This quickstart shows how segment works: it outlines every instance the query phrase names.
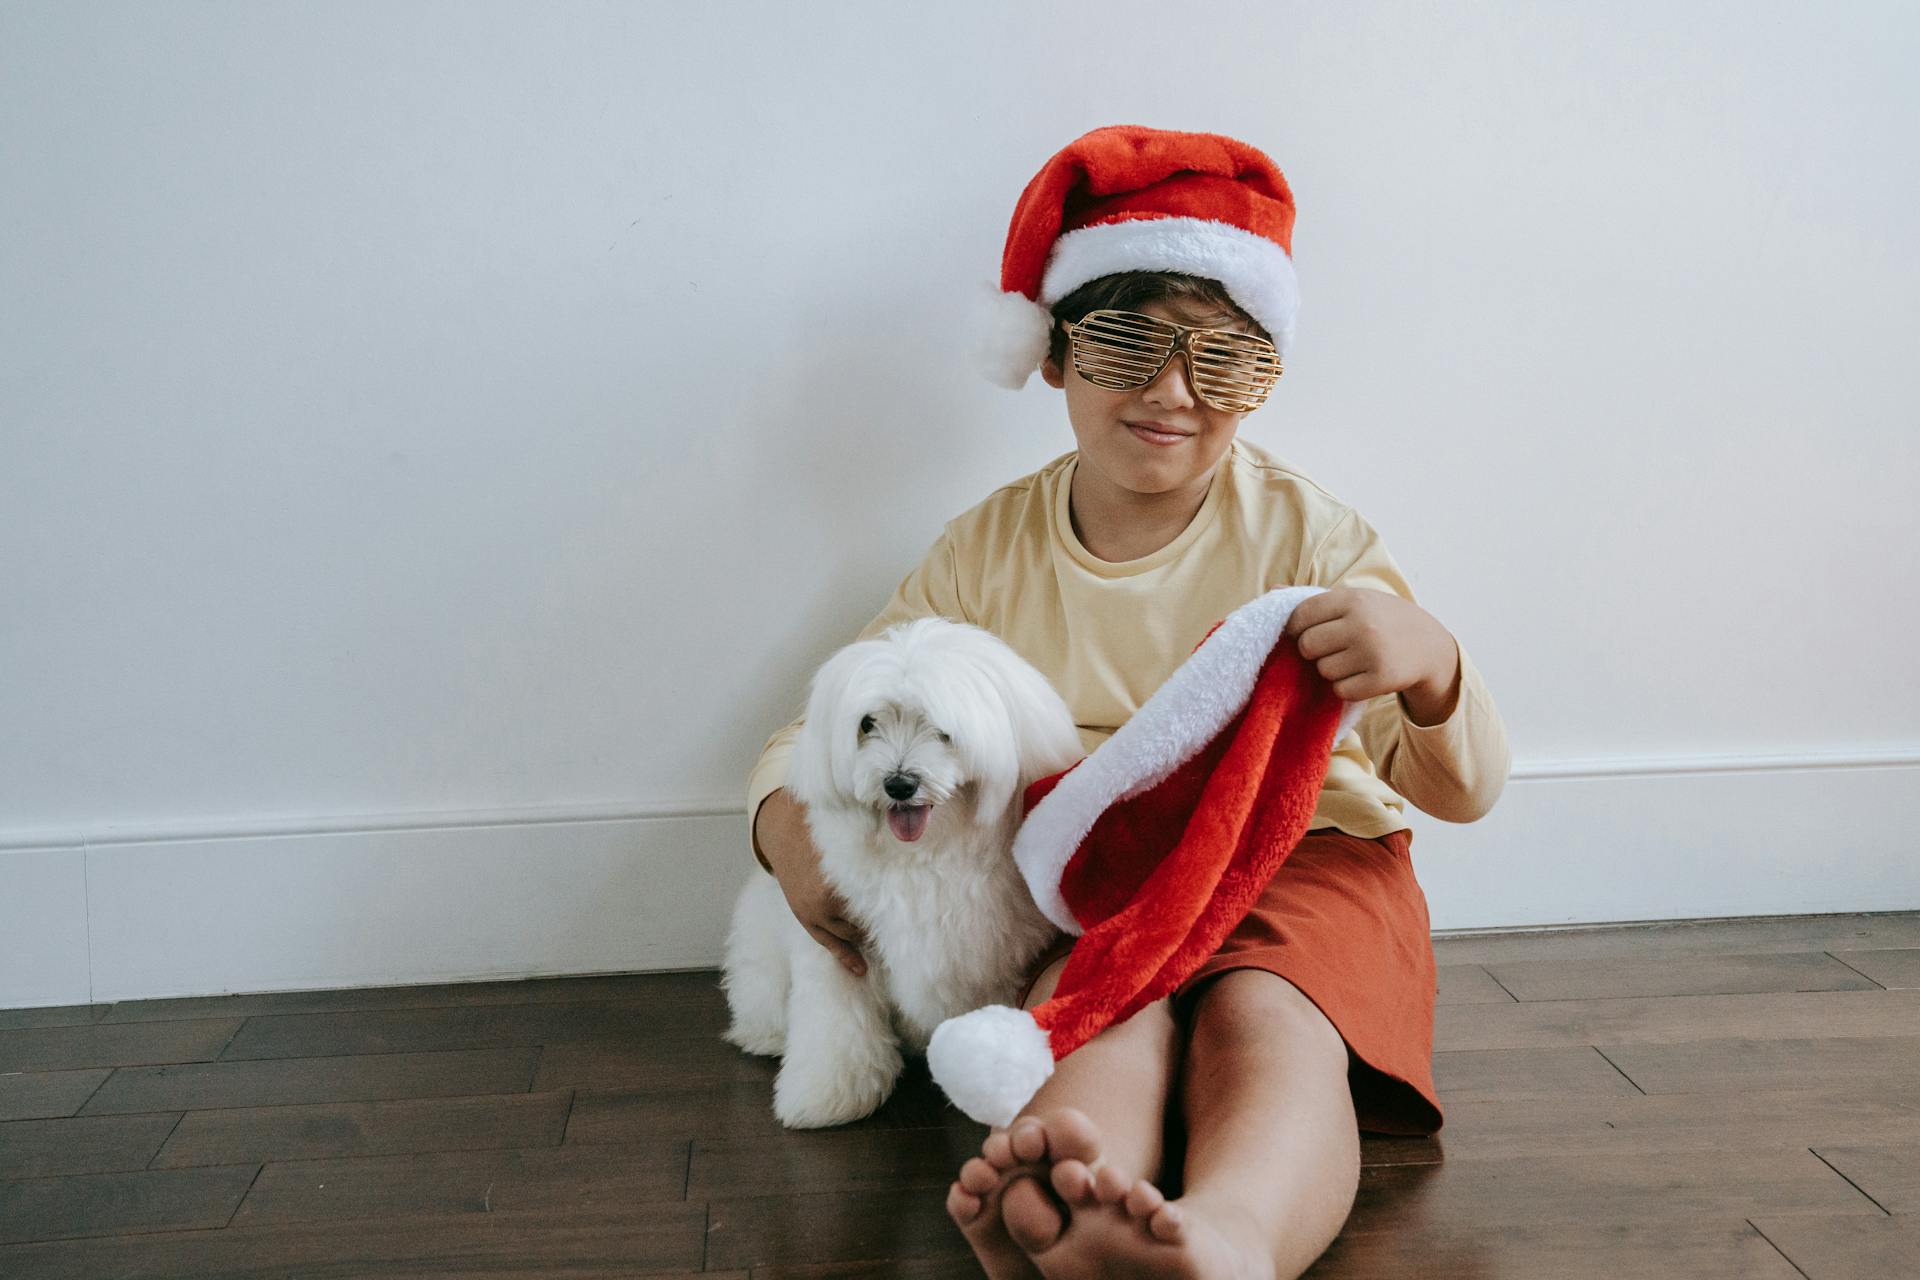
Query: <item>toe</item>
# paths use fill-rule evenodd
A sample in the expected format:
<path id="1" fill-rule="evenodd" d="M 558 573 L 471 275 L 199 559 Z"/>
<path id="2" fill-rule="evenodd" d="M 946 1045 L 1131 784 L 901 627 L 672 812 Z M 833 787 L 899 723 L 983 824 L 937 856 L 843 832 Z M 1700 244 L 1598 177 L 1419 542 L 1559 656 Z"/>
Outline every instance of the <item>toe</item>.
<path id="1" fill-rule="evenodd" d="M 1051 1180 L 1054 1189 L 1068 1205 L 1090 1205 L 1094 1198 L 1094 1174 L 1085 1163 L 1077 1159 L 1063 1159 L 1052 1165 Z"/>
<path id="2" fill-rule="evenodd" d="M 956 1182 L 950 1186 L 946 1204 L 948 1214 L 957 1224 L 964 1227 L 972 1223 L 979 1214 L 983 1203 L 980 1199 L 964 1190 L 960 1184 Z"/>
<path id="3" fill-rule="evenodd" d="M 976 1157 L 967 1161 L 960 1170 L 957 1185 L 974 1196 L 985 1196 L 998 1186 L 1003 1173 L 984 1159 Z"/>
<path id="4" fill-rule="evenodd" d="M 1185 1224 L 1181 1209 L 1173 1203 L 1166 1203 L 1152 1215 L 1148 1222 L 1148 1229 L 1153 1238 L 1164 1243 L 1179 1243 L 1183 1241 Z"/>
<path id="5" fill-rule="evenodd" d="M 1076 1159 L 1090 1166 L 1097 1163 L 1101 1155 L 1101 1139 L 1099 1130 L 1086 1114 L 1074 1108 L 1062 1108 L 1046 1117 L 1046 1134 L 1049 1152 L 1056 1159 Z"/>
<path id="6" fill-rule="evenodd" d="M 1128 1214 L 1135 1219 L 1147 1219 L 1165 1204 L 1164 1194 L 1149 1181 L 1142 1179 L 1137 1181 L 1125 1196 L 1125 1204 Z"/>
<path id="7" fill-rule="evenodd" d="M 1122 1200 L 1134 1184 L 1134 1180 L 1129 1178 L 1113 1167 L 1103 1165 L 1094 1172 L 1094 1191 L 1097 1198 L 1103 1204 L 1115 1204 Z"/>
<path id="8" fill-rule="evenodd" d="M 1003 1172 L 1012 1168 L 1018 1163 L 1013 1153 L 1009 1136 L 1005 1130 L 996 1130 L 983 1142 L 982 1155 L 991 1165 Z"/>
<path id="9" fill-rule="evenodd" d="M 1059 1239 L 1066 1223 L 1061 1211 L 1049 1198 L 1036 1178 L 1028 1176 L 1015 1179 L 1004 1192 L 1000 1202 L 1001 1218 L 1008 1235 L 1020 1249 L 1031 1256 L 1051 1248 Z"/>
<path id="10" fill-rule="evenodd" d="M 1027 1116 L 1017 1120 L 1009 1132 L 1010 1141 L 1013 1153 L 1017 1160 L 1026 1163 L 1035 1163 L 1045 1158 L 1048 1150 L 1046 1129 L 1037 1117 Z"/>

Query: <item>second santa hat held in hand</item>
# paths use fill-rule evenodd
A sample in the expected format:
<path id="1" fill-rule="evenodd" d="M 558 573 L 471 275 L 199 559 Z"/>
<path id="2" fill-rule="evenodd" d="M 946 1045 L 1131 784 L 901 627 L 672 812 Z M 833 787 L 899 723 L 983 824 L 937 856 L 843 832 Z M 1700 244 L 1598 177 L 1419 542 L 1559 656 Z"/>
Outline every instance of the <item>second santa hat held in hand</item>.
<path id="1" fill-rule="evenodd" d="M 1356 724 L 1364 704 L 1342 702 L 1284 632 L 1294 607 L 1324 588 L 1290 587 L 1272 591 L 1231 613 L 1135 714 L 1085 760 L 1028 788 L 1028 815 L 1015 841 L 1014 856 L 1038 905 L 1062 930 L 1079 935 L 1052 997 L 1030 1011 L 992 1005 L 949 1020 L 936 1029 L 928 1051 L 929 1070 L 958 1107 L 981 1124 L 1008 1125 L 1063 1057 L 1104 1029 L 1168 994 L 1214 952 L 1241 920 L 1308 827 L 1335 742 Z"/>

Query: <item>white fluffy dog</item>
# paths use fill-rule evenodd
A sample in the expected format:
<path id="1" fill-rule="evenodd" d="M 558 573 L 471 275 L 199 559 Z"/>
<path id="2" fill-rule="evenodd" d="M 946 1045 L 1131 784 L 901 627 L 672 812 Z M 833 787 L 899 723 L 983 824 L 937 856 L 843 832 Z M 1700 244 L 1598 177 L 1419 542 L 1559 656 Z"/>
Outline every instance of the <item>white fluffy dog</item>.
<path id="1" fill-rule="evenodd" d="M 1069 710 L 1044 677 L 994 634 L 942 618 L 923 618 L 841 649 L 815 673 L 786 788 L 804 804 L 824 875 L 868 937 L 866 977 L 854 977 L 798 924 L 774 878 L 757 874 L 738 899 L 725 951 L 723 983 L 733 1018 L 725 1038 L 751 1053 L 783 1057 L 774 1092 L 775 1115 L 789 1128 L 807 1128 L 847 1123 L 869 1114 L 887 1098 L 902 1068 L 902 1044 L 918 1053 L 941 1021 L 987 1004 L 1012 1002 L 1027 969 L 1057 933 L 1032 902 L 1010 853 L 1027 784 L 1073 764 L 1084 754 Z"/>

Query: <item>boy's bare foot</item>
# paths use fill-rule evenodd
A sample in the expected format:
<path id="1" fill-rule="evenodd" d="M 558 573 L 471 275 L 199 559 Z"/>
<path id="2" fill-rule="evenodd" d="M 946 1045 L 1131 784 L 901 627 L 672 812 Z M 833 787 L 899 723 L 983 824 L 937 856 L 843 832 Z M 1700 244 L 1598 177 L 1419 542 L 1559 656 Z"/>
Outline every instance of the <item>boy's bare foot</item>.
<path id="1" fill-rule="evenodd" d="M 1070 1107 L 1043 1115 L 1019 1117 L 1010 1129 L 989 1134 L 980 1157 L 967 1161 L 948 1193 L 948 1211 L 961 1228 L 991 1278 L 1040 1276 L 1033 1259 L 1057 1245 L 1069 1224 L 1064 1202 L 1071 1196 L 1097 1208 L 1092 1192 L 1094 1177 L 1119 1178 L 1117 1172 L 1100 1164 L 1099 1131 L 1085 1114 Z M 1049 1183 L 1061 1194 L 1048 1194 Z"/>
<path id="2" fill-rule="evenodd" d="M 1034 1258 L 1045 1280 L 1091 1280 L 1108 1277 L 1166 1277 L 1178 1280 L 1275 1280 L 1271 1248 L 1259 1224 L 1236 1205 L 1203 1206 L 1192 1197 L 1170 1203 L 1144 1179 L 1136 1181 L 1114 1200 L 1071 1206 L 1072 1222 L 1053 1248 Z"/>
<path id="3" fill-rule="evenodd" d="M 1035 1179 L 1044 1175 L 1045 1144 L 1043 1136 L 1036 1142 L 1036 1126 L 1017 1120 L 1013 1130 L 994 1130 L 983 1143 L 982 1155 L 966 1161 L 948 1192 L 947 1209 L 969 1243 L 990 1280 L 1030 1280 L 1040 1274 L 1025 1252 L 1010 1235 L 1003 1221 L 1005 1196 L 1012 1191 L 1017 1206 L 1032 1197 L 1046 1200 Z M 1015 1209 L 1016 1222 L 1027 1220 L 1019 1208 Z M 1026 1155 L 1017 1154 L 1013 1131 L 1019 1131 L 1018 1149 Z M 1058 1210 L 1048 1206 L 1057 1222 L 1062 1221 Z"/>
<path id="4" fill-rule="evenodd" d="M 1100 1161 L 1100 1134 L 1089 1118 L 1077 1111 L 1065 1109 L 1044 1119 L 1047 1154 L 1052 1160 L 1050 1183 L 1066 1207 L 1063 1226 L 1044 1239 L 1033 1238 L 1026 1252 L 1046 1280 L 1096 1280 L 1103 1277 L 1178 1277 L 1193 1280 L 1274 1280 L 1274 1264 L 1264 1227 L 1239 1206 L 1192 1196 L 1170 1203 L 1148 1179 L 1132 1177 Z M 1008 1216 L 1008 1234 L 1017 1243 L 1027 1244 Z M 1003 1196 L 1003 1213 L 1012 1215 L 1014 1200 Z M 1060 1211 L 1048 1206 L 1057 1221 Z"/>
<path id="5" fill-rule="evenodd" d="M 1192 1196 L 1170 1203 L 1148 1179 L 1132 1177 L 1102 1162 L 1099 1130 L 1083 1112 L 1064 1107 L 1043 1117 L 1021 1117 L 1010 1130 L 993 1132 L 983 1144 L 981 1156 L 967 1161 L 949 1192 L 947 1206 L 991 1280 L 1099 1280 L 1104 1277 L 1174 1277 L 1198 1280 L 1273 1280 L 1273 1263 L 1263 1227 L 1239 1206 Z"/>

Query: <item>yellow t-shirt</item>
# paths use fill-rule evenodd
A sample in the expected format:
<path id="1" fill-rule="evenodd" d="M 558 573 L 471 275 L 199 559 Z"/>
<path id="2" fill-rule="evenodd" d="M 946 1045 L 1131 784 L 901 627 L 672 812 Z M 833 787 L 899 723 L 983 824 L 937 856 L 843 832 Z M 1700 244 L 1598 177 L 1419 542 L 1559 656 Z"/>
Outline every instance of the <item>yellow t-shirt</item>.
<path id="1" fill-rule="evenodd" d="M 1125 722 L 1188 656 L 1216 621 L 1274 587 L 1293 585 L 1366 587 L 1413 599 L 1410 588 L 1376 532 L 1359 514 L 1281 459 L 1236 438 L 1192 521 L 1173 541 L 1148 556 L 1123 562 L 1103 562 L 1084 549 L 1072 528 L 1067 500 L 1078 453 L 1066 453 L 1032 474 L 1006 485 L 946 525 L 923 560 L 900 584 L 887 606 L 856 638 L 866 639 L 903 620 L 935 614 L 980 626 L 998 635 L 1046 676 L 1070 707 L 1089 753 Z M 1404 801 L 1446 821 L 1467 822 L 1484 815 L 1503 789 L 1511 761 L 1504 724 L 1476 667 L 1461 646 L 1459 696 L 1447 719 L 1429 727 L 1412 723 L 1398 694 L 1372 698 L 1355 729 L 1337 744 L 1309 827 L 1333 827 L 1365 839 L 1408 828 Z M 772 734 L 749 778 L 749 825 L 765 798 L 782 785 L 799 719 Z"/>

